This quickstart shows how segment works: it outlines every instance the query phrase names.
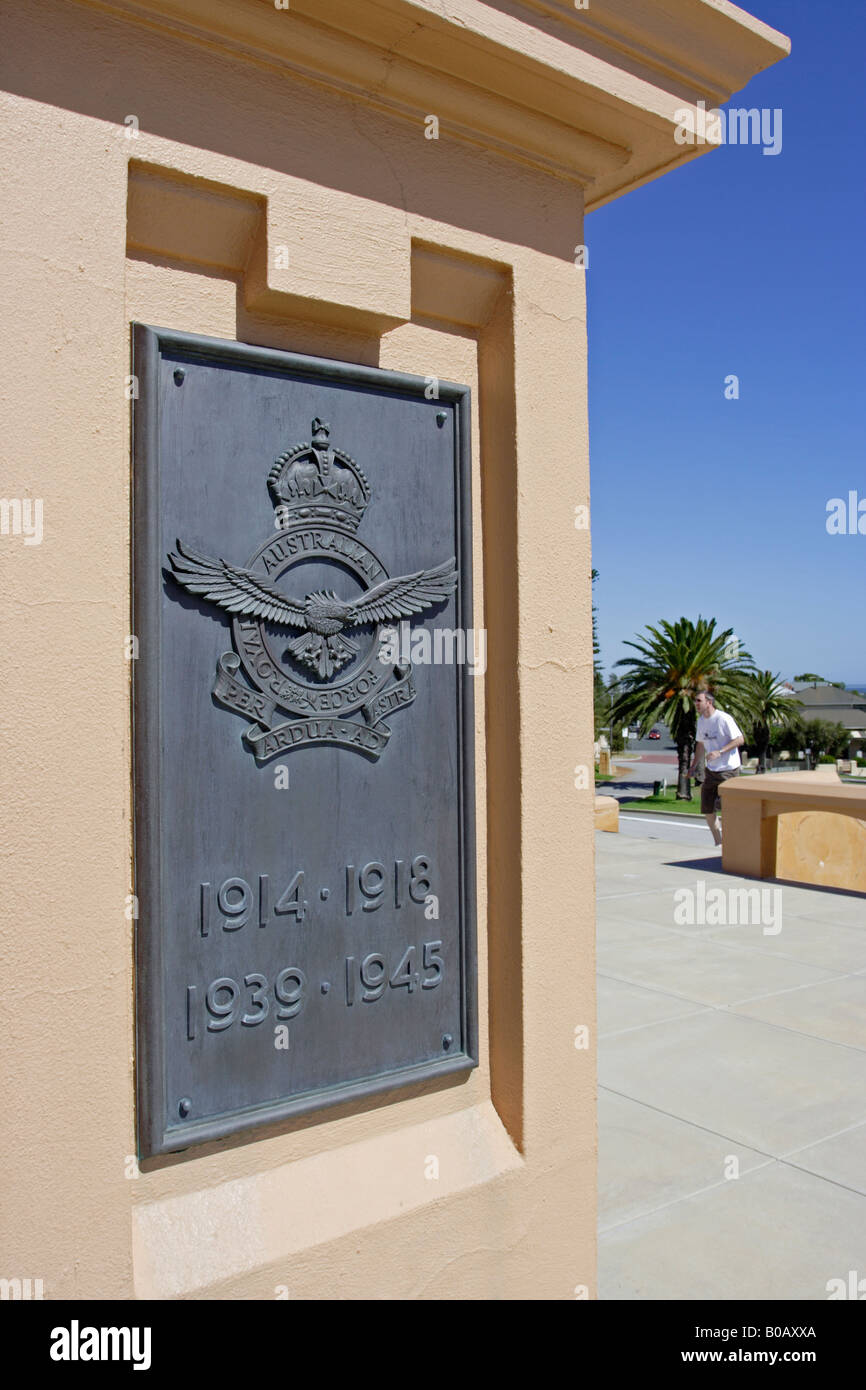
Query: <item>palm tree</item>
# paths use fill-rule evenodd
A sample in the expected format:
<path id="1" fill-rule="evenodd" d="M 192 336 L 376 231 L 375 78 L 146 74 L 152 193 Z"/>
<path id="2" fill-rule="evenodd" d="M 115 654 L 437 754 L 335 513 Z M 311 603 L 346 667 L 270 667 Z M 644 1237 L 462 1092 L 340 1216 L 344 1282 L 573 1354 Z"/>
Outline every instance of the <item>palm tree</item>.
<path id="1" fill-rule="evenodd" d="M 607 725 L 610 706 L 610 699 L 604 682 L 600 656 L 600 646 L 598 638 L 597 607 L 593 601 L 592 606 L 593 673 L 594 703 L 594 737 L 598 738 L 600 731 Z M 591 583 L 593 587 L 600 574 L 594 567 L 591 571 Z"/>
<path id="2" fill-rule="evenodd" d="M 748 709 L 746 726 L 750 731 L 750 741 L 759 759 L 758 772 L 765 772 L 772 728 L 793 729 L 800 721 L 800 706 L 795 698 L 785 692 L 779 675 L 766 670 L 747 677 L 745 692 Z"/>
<path id="3" fill-rule="evenodd" d="M 688 770 L 694 753 L 696 729 L 695 688 L 706 687 L 715 695 L 720 705 L 739 721 L 745 714 L 746 677 L 755 668 L 750 654 L 739 647 L 731 628 L 717 633 L 715 619 L 706 620 L 699 616 L 696 623 L 683 617 L 674 623 L 662 621 L 656 627 L 648 626 L 646 633 L 636 641 L 625 643 L 640 655 L 621 659 L 616 665 L 632 668 L 622 677 L 613 717 L 621 722 L 639 722 L 642 735 L 658 720 L 668 725 L 678 750 L 677 799 L 690 800 L 691 792 Z"/>

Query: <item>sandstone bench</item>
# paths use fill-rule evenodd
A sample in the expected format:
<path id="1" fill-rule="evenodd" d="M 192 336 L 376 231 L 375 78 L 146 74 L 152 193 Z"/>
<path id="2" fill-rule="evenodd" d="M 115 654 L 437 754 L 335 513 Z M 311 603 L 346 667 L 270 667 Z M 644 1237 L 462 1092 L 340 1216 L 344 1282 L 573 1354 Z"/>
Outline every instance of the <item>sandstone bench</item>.
<path id="1" fill-rule="evenodd" d="M 618 832 L 619 803 L 616 798 L 603 795 L 595 795 L 595 829 L 610 832 Z"/>
<path id="2" fill-rule="evenodd" d="M 723 822 L 722 866 L 726 872 L 760 878 L 776 878 L 866 892 L 866 788 L 842 784 L 834 767 L 828 765 L 812 772 L 769 774 L 729 779 L 720 786 Z"/>

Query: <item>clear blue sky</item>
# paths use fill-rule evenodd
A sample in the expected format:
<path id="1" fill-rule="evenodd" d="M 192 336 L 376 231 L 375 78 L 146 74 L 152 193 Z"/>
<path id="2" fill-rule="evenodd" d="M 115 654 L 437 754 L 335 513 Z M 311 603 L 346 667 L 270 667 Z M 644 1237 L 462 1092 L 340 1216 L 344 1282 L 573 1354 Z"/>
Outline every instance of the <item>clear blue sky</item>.
<path id="1" fill-rule="evenodd" d="M 806 670 L 849 683 L 866 682 L 866 535 L 828 535 L 827 501 L 853 491 L 866 500 L 866 349 L 866 166 L 860 117 L 866 44 L 865 0 L 753 0 L 745 8 L 792 39 L 792 55 L 753 80 L 730 104 L 783 109 L 782 150 L 765 157 L 759 146 L 724 145 L 587 217 L 593 565 L 601 574 L 595 588 L 604 675 L 628 652 L 624 642 L 660 619 L 711 617 L 734 630 L 760 666 L 790 676 Z M 724 378 L 739 376 L 739 400 L 724 399 Z"/>

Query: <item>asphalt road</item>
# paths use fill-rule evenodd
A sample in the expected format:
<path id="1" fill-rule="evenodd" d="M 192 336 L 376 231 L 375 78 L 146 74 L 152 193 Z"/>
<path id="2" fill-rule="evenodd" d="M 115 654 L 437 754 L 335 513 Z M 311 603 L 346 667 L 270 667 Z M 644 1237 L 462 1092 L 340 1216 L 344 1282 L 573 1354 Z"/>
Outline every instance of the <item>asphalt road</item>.
<path id="1" fill-rule="evenodd" d="M 667 730 L 662 730 L 660 739 L 652 740 L 648 738 L 640 739 L 629 738 L 626 742 L 626 752 L 634 752 L 660 754 L 664 754 L 669 758 L 676 760 L 676 746 L 672 741 Z"/>
<path id="2" fill-rule="evenodd" d="M 621 810 L 619 818 L 619 834 L 628 837 L 663 841 L 674 844 L 703 848 L 709 854 L 715 853 L 711 834 L 703 818 L 691 816 L 679 818 L 669 814 Z"/>
<path id="3" fill-rule="evenodd" d="M 677 777 L 677 754 L 675 745 L 665 730 L 660 740 L 628 739 L 625 754 L 611 754 L 612 767 L 628 767 L 628 774 L 613 783 L 599 784 L 598 790 L 604 794 L 615 796 L 620 802 L 651 794 L 653 781 L 666 780 L 670 786 Z M 703 819 L 684 815 L 680 817 L 666 813 L 641 812 L 639 806 L 620 811 L 620 834 L 635 838 L 660 840 L 675 844 L 705 849 L 714 854 L 712 837 Z M 640 754 L 640 759 L 632 762 L 627 754 Z"/>
<path id="4" fill-rule="evenodd" d="M 630 740 L 623 754 L 611 754 L 612 769 L 627 768 L 629 772 L 612 783 L 606 783 L 598 789 L 621 800 L 651 793 L 653 781 L 665 779 L 669 785 L 677 775 L 677 756 L 675 747 L 667 738 L 656 741 L 644 740 Z M 632 760 L 635 753 L 639 755 L 638 759 Z"/>

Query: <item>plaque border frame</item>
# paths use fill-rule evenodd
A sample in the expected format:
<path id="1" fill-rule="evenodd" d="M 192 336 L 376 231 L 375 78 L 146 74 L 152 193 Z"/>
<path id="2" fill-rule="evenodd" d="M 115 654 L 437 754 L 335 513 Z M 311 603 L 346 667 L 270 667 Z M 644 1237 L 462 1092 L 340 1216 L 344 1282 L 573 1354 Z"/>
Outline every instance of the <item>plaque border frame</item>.
<path id="1" fill-rule="evenodd" d="M 139 909 L 135 921 L 135 1051 L 137 1142 L 140 1159 L 167 1154 L 353 1102 L 362 1101 L 469 1071 L 478 1066 L 474 680 L 464 665 L 457 664 L 458 837 L 459 847 L 458 892 L 460 910 L 463 987 L 460 1005 L 464 1049 L 457 1054 L 190 1122 L 164 1127 L 165 1048 L 162 987 L 161 865 L 163 838 L 160 825 L 161 671 L 161 585 L 157 580 L 165 560 L 160 548 L 160 451 L 159 368 L 162 355 L 291 371 L 292 375 L 424 397 L 427 377 L 131 322 L 132 371 L 139 393 L 132 396 L 131 487 L 131 631 L 139 640 L 139 659 L 132 662 L 131 701 L 132 745 L 133 888 Z M 460 582 L 457 591 L 456 627 L 473 629 L 470 387 L 438 379 L 438 400 L 454 404 L 454 496 Z M 156 903 L 155 916 L 148 916 L 147 903 Z"/>

